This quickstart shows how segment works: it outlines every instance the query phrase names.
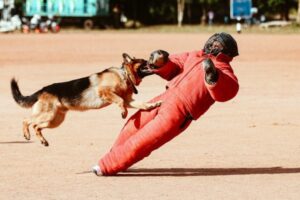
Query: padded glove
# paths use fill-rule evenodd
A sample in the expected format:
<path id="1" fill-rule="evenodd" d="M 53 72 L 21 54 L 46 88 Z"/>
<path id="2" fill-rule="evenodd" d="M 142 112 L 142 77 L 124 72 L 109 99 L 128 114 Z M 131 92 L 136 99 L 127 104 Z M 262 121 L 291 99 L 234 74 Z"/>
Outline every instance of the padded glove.
<path id="1" fill-rule="evenodd" d="M 153 52 L 150 55 L 150 57 L 148 61 L 149 66 L 153 69 L 157 69 L 165 65 L 168 61 L 169 53 L 163 50 L 157 50 Z"/>

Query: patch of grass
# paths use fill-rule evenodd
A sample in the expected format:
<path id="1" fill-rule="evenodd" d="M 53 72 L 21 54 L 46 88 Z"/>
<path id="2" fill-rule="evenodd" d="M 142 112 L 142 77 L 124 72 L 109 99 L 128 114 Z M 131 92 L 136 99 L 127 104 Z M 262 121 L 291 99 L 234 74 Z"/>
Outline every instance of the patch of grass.
<path id="1" fill-rule="evenodd" d="M 236 32 L 235 25 L 216 25 L 212 26 L 192 25 L 188 25 L 180 27 L 179 27 L 175 25 L 163 25 L 159 26 L 154 26 L 142 27 L 138 29 L 136 29 L 136 31 L 143 32 L 150 32 L 167 33 L 171 32 L 180 33 L 208 33 L 223 32 L 221 31 L 228 32 Z M 284 27 L 274 27 L 265 29 L 258 26 L 257 25 L 253 26 L 244 26 L 242 30 L 242 33 L 263 33 L 261 34 L 268 33 L 272 33 L 285 34 L 300 33 L 300 26 L 295 24 L 292 24 L 292 25 Z"/>
<path id="2" fill-rule="evenodd" d="M 236 33 L 235 24 L 230 25 L 215 25 L 211 26 L 195 25 L 183 25 L 181 28 L 176 25 L 162 25 L 146 26 L 142 26 L 137 28 L 113 29 L 97 29 L 97 28 L 88 31 L 80 28 L 62 28 L 62 32 L 90 32 L 94 33 L 95 32 L 118 32 L 131 33 L 135 32 L 140 33 L 210 33 L 221 32 Z M 294 24 L 284 27 L 262 28 L 256 25 L 250 26 L 243 26 L 242 34 L 258 34 L 256 33 L 263 34 L 295 34 L 300 33 L 300 25 Z"/>

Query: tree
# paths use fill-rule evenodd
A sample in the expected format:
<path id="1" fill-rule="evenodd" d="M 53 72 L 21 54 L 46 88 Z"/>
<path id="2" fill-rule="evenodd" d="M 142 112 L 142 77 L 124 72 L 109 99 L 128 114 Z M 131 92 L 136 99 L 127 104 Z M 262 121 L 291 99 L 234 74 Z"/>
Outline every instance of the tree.
<path id="1" fill-rule="evenodd" d="M 213 7 L 213 5 L 219 2 L 219 0 L 196 0 L 201 4 L 202 12 L 201 10 L 202 15 L 200 20 L 202 25 L 206 24 L 207 20 L 207 14 L 209 10 L 209 9 Z"/>
<path id="2" fill-rule="evenodd" d="M 254 5 L 256 5 L 261 13 L 263 13 L 270 16 L 279 14 L 281 19 L 284 20 L 289 20 L 289 15 L 290 11 L 292 8 L 296 8 L 298 0 L 253 0 Z"/>
<path id="3" fill-rule="evenodd" d="M 183 18 L 184 14 L 185 2 L 185 0 L 177 0 L 177 12 L 178 26 L 181 27 L 182 25 Z"/>
<path id="4" fill-rule="evenodd" d="M 300 24 L 300 0 L 298 0 L 298 12 L 297 19 L 297 23 Z"/>

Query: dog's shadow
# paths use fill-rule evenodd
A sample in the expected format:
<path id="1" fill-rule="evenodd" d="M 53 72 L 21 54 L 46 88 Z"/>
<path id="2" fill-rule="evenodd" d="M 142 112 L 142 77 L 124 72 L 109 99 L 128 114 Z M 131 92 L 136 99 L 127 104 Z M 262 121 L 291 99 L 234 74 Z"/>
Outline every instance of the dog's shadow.
<path id="1" fill-rule="evenodd" d="M 0 145 L 3 144 L 29 144 L 34 142 L 32 141 L 0 141 Z"/>
<path id="2" fill-rule="evenodd" d="M 188 176 L 215 176 L 238 175 L 246 175 L 269 174 L 281 174 L 300 173 L 300 168 L 294 168 L 272 167 L 266 167 L 264 168 L 144 168 L 130 169 L 117 175 L 118 176 L 135 177 L 158 176 L 175 176 L 179 177 Z"/>

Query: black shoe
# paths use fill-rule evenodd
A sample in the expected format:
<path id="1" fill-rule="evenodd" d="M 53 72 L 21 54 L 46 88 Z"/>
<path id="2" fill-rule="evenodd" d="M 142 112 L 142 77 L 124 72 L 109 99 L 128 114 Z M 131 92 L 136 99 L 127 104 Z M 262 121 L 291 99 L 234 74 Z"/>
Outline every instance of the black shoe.
<path id="1" fill-rule="evenodd" d="M 218 78 L 218 72 L 214 64 L 209 57 L 208 59 L 206 59 L 202 62 L 203 68 L 205 72 L 205 80 L 209 85 L 213 85 L 217 82 Z"/>

